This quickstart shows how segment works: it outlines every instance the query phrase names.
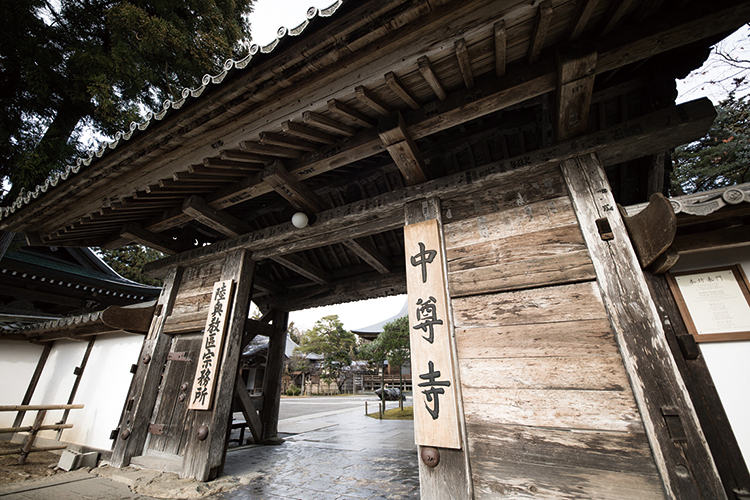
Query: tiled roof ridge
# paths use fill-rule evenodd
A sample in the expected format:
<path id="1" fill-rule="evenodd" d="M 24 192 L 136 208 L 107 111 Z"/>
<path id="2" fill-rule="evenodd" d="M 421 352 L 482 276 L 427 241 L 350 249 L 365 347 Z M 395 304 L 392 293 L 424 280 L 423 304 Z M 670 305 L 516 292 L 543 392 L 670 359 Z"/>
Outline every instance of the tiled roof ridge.
<path id="1" fill-rule="evenodd" d="M 676 215 L 684 212 L 685 214 L 702 216 L 708 215 L 728 205 L 737 205 L 743 203 L 750 203 L 750 183 L 724 187 L 708 191 L 698 192 L 686 195 L 669 198 L 668 199 Z M 641 204 L 632 205 L 625 207 L 626 212 L 631 216 L 636 214 L 643 210 L 649 203 L 639 203 Z"/>
<path id="2" fill-rule="evenodd" d="M 308 8 L 305 20 L 295 28 L 289 29 L 282 26 L 277 31 L 277 38 L 268 44 L 263 46 L 252 44 L 247 56 L 239 60 L 227 59 L 223 65 L 223 70 L 216 75 L 204 74 L 200 86 L 194 89 L 186 87 L 182 90 L 180 99 L 175 101 L 167 100 L 162 104 L 162 110 L 155 113 L 149 112 L 141 123 L 131 122 L 127 131 L 117 133 L 112 141 L 102 143 L 98 149 L 90 151 L 87 158 L 78 158 L 75 165 L 68 165 L 63 172 L 52 173 L 43 184 L 37 185 L 35 189 L 27 191 L 24 188 L 10 206 L 0 207 L 0 220 L 19 210 L 61 182 L 78 173 L 82 167 L 88 167 L 95 158 L 101 158 L 107 150 L 114 149 L 123 141 L 128 141 L 132 137 L 136 130 L 145 131 L 153 121 L 162 121 L 170 109 L 180 109 L 189 98 L 199 98 L 210 84 L 219 85 L 233 69 L 242 70 L 246 68 L 257 54 L 269 54 L 276 48 L 282 39 L 288 35 L 295 36 L 301 35 L 312 21 L 317 17 L 330 17 L 338 10 L 345 0 L 335 0 L 330 6 L 322 9 L 315 7 Z"/>

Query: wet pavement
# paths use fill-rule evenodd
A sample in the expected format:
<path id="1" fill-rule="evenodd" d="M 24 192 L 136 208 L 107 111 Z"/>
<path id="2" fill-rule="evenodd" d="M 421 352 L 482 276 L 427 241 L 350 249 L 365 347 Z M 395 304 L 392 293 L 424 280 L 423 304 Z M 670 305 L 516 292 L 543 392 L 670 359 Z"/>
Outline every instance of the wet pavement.
<path id="1" fill-rule="evenodd" d="M 30 483 L 20 483 L 0 489 L 0 500 L 86 499 L 91 500 L 170 498 L 203 498 L 215 500 L 282 500 L 419 499 L 417 452 L 414 442 L 412 421 L 378 420 L 365 417 L 363 396 L 327 398 L 302 398 L 283 401 L 278 431 L 285 441 L 277 446 L 244 446 L 230 449 L 227 456 L 222 480 L 229 491 L 211 490 L 211 483 L 199 483 L 172 485 L 162 476 L 138 479 L 148 471 L 117 469 L 103 477 L 81 470 Z M 370 412 L 377 411 L 377 400 L 368 397 Z M 137 485 L 148 482 L 149 489 L 139 489 Z M 389 409 L 398 403 L 389 403 Z"/>

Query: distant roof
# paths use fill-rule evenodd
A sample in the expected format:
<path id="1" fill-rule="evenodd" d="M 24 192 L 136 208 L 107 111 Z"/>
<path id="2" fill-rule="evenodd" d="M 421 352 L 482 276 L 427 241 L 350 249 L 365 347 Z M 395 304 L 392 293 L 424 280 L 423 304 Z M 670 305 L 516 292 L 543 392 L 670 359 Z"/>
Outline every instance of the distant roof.
<path id="1" fill-rule="evenodd" d="M 395 315 L 371 325 L 360 328 L 350 330 L 354 333 L 367 340 L 372 340 L 377 337 L 378 334 L 382 332 L 385 325 L 395 320 L 408 315 L 408 304 L 405 298 L 403 308 Z"/>

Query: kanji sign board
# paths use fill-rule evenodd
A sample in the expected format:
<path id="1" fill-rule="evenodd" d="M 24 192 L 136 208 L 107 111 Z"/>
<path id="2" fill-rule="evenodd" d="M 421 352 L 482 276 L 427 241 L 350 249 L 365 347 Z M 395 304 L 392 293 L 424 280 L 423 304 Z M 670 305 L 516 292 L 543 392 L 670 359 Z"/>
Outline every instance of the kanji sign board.
<path id="1" fill-rule="evenodd" d="M 443 253 L 439 222 L 435 219 L 404 226 L 407 284 L 409 311 L 411 358 L 414 395 L 415 440 L 417 445 L 457 449 L 461 448 L 453 354 Z"/>
<path id="2" fill-rule="evenodd" d="M 219 367 L 223 342 L 233 289 L 233 280 L 227 280 L 214 283 L 207 320 L 193 384 L 188 408 L 194 410 L 206 410 L 211 408 L 213 394 Z"/>

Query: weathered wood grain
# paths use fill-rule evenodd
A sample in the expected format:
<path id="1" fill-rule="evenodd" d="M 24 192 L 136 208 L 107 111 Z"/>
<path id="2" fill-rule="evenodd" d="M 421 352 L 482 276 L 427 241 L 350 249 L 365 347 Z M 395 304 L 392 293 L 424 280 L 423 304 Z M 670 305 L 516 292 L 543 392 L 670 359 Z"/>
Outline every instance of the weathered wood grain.
<path id="1" fill-rule="evenodd" d="M 608 319 L 596 319 L 594 320 L 560 322 L 543 324 L 511 325 L 480 327 L 456 328 L 456 335 L 459 357 L 463 361 L 479 358 L 519 358 L 549 356 L 610 356 L 619 355 Z"/>
<path id="2" fill-rule="evenodd" d="M 619 391 L 532 389 L 479 389 L 463 387 L 464 409 L 467 421 L 474 423 L 485 422 L 572 429 L 620 431 L 642 431 L 641 420 L 629 388 Z"/>
<path id="3" fill-rule="evenodd" d="M 722 485 L 687 390 L 668 347 L 658 314 L 620 214 L 616 207 L 606 175 L 598 157 L 592 154 L 564 161 L 561 165 L 586 242 L 591 254 L 605 306 L 620 350 L 654 455 L 655 462 L 668 496 L 678 498 L 726 498 Z M 687 438 L 684 443 L 673 439 L 663 413 L 664 408 L 676 408 L 678 420 Z M 600 237 L 596 220 L 606 218 L 612 230 L 613 238 L 605 241 Z"/>
<path id="4" fill-rule="evenodd" d="M 512 325 L 554 323 L 563 321 L 585 320 L 606 318 L 606 312 L 603 307 L 596 283 L 592 282 L 582 283 L 470 297 L 455 298 L 452 302 L 456 327 Z"/>
<path id="5" fill-rule="evenodd" d="M 502 358 L 460 360 L 459 367 L 463 389 L 539 389 L 572 390 L 620 391 L 628 387 L 628 380 L 619 356 L 598 356 Z"/>
<path id="6" fill-rule="evenodd" d="M 503 264 L 497 264 L 489 266 L 450 273 L 450 292 L 453 297 L 459 297 L 508 290 L 515 290 L 528 288 L 544 285 L 554 285 L 591 280 L 594 276 L 593 267 L 586 250 L 579 250 L 558 256 L 545 256 Z"/>
<path id="7" fill-rule="evenodd" d="M 661 487 L 648 442 L 643 432 L 622 432 L 583 430 L 573 430 L 553 428 L 485 423 L 471 423 L 467 425 L 471 443 L 472 455 L 476 457 L 488 457 L 483 459 L 487 464 L 505 461 L 520 464 L 533 464 L 585 468 L 593 471 L 610 471 L 651 477 L 659 490 Z M 502 450 L 502 455 L 493 459 L 494 450 Z"/>
<path id="8" fill-rule="evenodd" d="M 439 448 L 440 462 L 436 467 L 429 467 L 419 458 L 420 484 L 420 493 L 422 498 L 439 499 L 474 498 L 472 475 L 467 440 L 465 411 L 463 404 L 462 388 L 457 367 L 453 363 L 457 407 L 460 438 L 462 449 Z M 405 225 L 416 224 L 431 220 L 437 220 L 438 224 L 442 227 L 442 213 L 440 200 L 436 198 L 430 198 L 412 202 L 406 205 L 404 211 Z M 450 336 L 450 355 L 454 361 L 458 359 L 457 349 L 455 343 L 454 323 L 452 316 L 451 307 L 447 307 L 448 316 L 447 320 Z M 450 295 L 446 292 L 448 304 L 451 304 Z M 444 236 L 441 247 L 445 248 Z M 444 267 L 442 273 L 447 271 Z"/>
<path id="9" fill-rule="evenodd" d="M 551 465 L 544 465 L 517 463 L 507 460 L 495 460 L 473 462 L 476 472 L 475 498 L 479 500 L 502 498 L 525 499 L 547 499 L 551 500 L 593 498 L 600 500 L 621 500 L 625 498 L 636 498 L 640 500 L 660 500 L 664 498 L 658 479 L 649 476 L 610 471 L 600 471 L 582 467 L 569 467 L 561 464 Z"/>

